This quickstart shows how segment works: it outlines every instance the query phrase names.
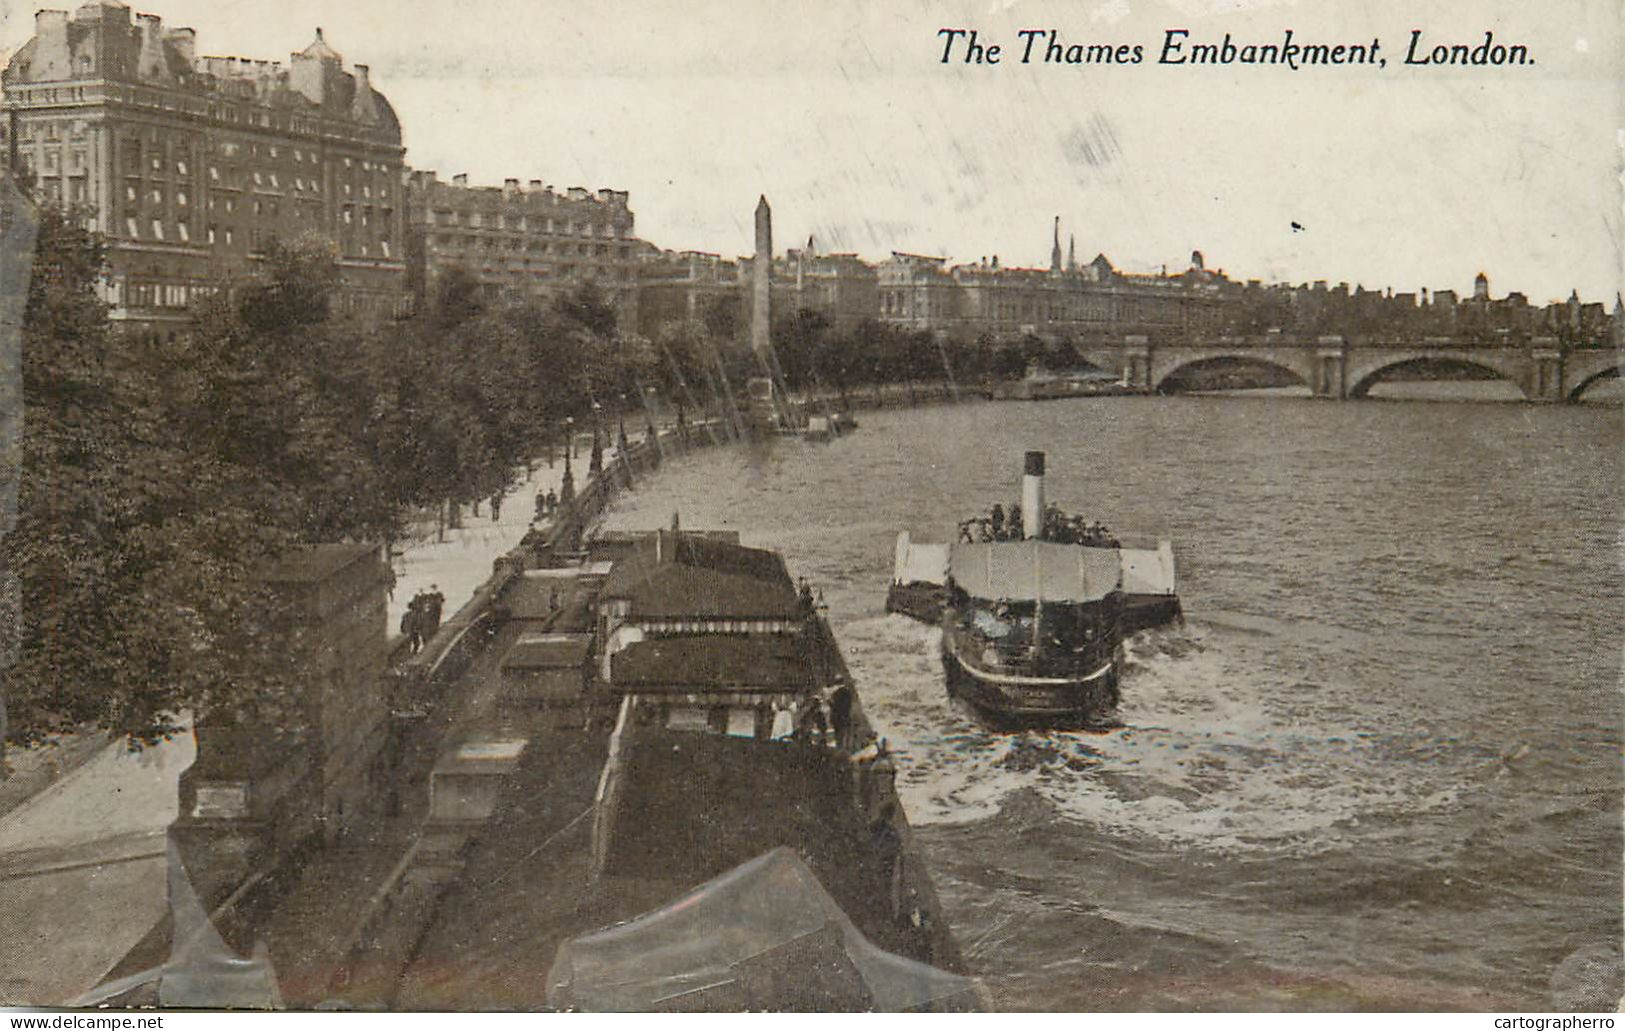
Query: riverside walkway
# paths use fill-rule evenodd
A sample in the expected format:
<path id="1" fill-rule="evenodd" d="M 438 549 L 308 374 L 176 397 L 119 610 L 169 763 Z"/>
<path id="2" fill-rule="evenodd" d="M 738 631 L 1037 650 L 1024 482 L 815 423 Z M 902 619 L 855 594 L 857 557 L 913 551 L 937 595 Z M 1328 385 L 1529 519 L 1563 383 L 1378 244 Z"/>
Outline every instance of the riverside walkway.
<path id="1" fill-rule="evenodd" d="M 0 935 L 0 1005 L 58 1005 L 90 989 L 167 912 L 164 833 L 177 814 L 179 778 L 196 756 L 192 734 L 185 733 L 134 754 L 120 740 L 96 744 L 75 740 L 66 770 L 0 815 L 0 905 L 9 927 L 23 932 Z M 543 460 L 507 497 L 494 524 L 485 505 L 482 516 L 467 516 L 461 529 L 447 530 L 444 540 L 415 543 L 394 556 L 395 584 L 385 631 L 393 640 L 411 596 L 436 584 L 447 597 L 447 612 L 456 612 L 490 576 L 494 559 L 514 548 L 531 525 L 536 491 L 558 488 L 565 464 Z M 42 765 L 44 756 L 12 756 L 22 766 Z M 578 482 L 585 477 L 585 460 L 577 463 Z"/>

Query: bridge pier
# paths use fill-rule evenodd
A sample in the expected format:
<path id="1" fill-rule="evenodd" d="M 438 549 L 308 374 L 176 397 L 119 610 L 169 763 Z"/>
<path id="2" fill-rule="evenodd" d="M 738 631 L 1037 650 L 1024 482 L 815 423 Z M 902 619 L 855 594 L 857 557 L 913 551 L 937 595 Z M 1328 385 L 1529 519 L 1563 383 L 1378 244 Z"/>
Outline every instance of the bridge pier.
<path id="1" fill-rule="evenodd" d="M 1564 357 L 1555 338 L 1547 337 L 1537 337 L 1532 340 L 1523 386 L 1528 401 L 1542 403 L 1563 403 L 1567 398 L 1564 370 Z"/>
<path id="2" fill-rule="evenodd" d="M 1124 338 L 1123 365 L 1123 378 L 1127 385 L 1134 390 L 1146 393 L 1151 393 L 1155 386 L 1152 377 L 1152 356 L 1148 338 L 1143 335 L 1129 335 Z"/>
<path id="3" fill-rule="evenodd" d="M 1310 385 L 1314 397 L 1342 400 L 1348 397 L 1346 340 L 1340 336 L 1322 336 L 1318 338 L 1313 380 Z"/>

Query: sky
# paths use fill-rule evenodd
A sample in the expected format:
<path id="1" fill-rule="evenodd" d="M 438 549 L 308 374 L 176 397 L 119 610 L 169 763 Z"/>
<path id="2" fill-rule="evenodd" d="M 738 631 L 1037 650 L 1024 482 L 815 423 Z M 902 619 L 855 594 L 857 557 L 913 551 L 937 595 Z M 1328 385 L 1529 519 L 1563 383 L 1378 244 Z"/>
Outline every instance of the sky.
<path id="1" fill-rule="evenodd" d="M 133 7 L 198 30 L 198 52 L 285 60 L 321 28 L 347 63 L 363 62 L 402 118 L 408 164 L 495 185 L 507 178 L 629 190 L 640 236 L 664 248 L 747 254 L 757 194 L 773 204 L 778 249 L 815 237 L 819 248 L 882 259 L 895 250 L 1014 265 L 1048 265 L 1054 216 L 1084 262 L 1103 252 L 1123 271 L 1182 270 L 1194 249 L 1234 278 L 1467 291 L 1482 270 L 1496 296 L 1518 289 L 1540 304 L 1569 294 L 1611 302 L 1622 281 L 1621 173 L 1625 156 L 1625 6 L 1613 0 L 1506 3 L 1279 0 L 655 0 L 560 3 L 555 0 L 156 0 Z M 1183 28 L 1191 42 L 1279 43 L 1289 28 L 1300 42 L 1379 44 L 1387 67 L 1191 66 L 1158 63 L 1168 30 Z M 1140 64 L 1021 64 L 1022 29 L 1058 30 L 1061 43 L 1141 45 Z M 1522 43 L 1535 63 L 1504 67 L 1406 66 L 1412 30 L 1421 30 L 1424 54 L 1436 43 Z M 1003 48 L 998 65 L 943 61 L 942 28 L 966 28 Z M 15 48 L 31 35 L 34 3 L 0 0 L 0 47 Z"/>

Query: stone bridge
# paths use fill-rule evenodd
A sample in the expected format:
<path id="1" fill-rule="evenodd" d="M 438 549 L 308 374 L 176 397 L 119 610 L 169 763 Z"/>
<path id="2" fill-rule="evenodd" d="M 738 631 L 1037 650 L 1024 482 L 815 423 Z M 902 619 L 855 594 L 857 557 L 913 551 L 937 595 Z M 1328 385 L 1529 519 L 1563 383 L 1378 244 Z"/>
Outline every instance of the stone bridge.
<path id="1" fill-rule="evenodd" d="M 1286 370 L 1311 389 L 1314 396 L 1341 399 L 1365 397 L 1374 384 L 1393 371 L 1425 364 L 1448 364 L 1485 370 L 1518 386 L 1527 400 L 1539 402 L 1575 402 L 1593 383 L 1625 373 L 1625 352 L 1613 349 L 1579 349 L 1562 346 L 1555 338 L 1537 337 L 1522 345 L 1486 346 L 1441 337 L 1413 342 L 1353 342 L 1342 336 L 1322 336 L 1310 339 L 1273 337 L 1225 338 L 1180 342 L 1154 342 L 1143 336 L 1128 336 L 1116 341 L 1095 341 L 1077 347 L 1080 356 L 1094 365 L 1123 374 L 1129 384 L 1151 393 L 1164 389 L 1177 372 L 1217 361 L 1263 364 Z"/>

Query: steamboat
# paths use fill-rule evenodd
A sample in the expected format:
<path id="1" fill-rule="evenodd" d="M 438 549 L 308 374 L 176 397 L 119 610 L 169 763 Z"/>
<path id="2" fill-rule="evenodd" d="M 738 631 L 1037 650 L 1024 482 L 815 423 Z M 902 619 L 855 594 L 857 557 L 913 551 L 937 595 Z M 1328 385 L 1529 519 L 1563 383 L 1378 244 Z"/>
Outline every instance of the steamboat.
<path id="1" fill-rule="evenodd" d="M 1067 516 L 1044 502 L 1044 452 L 1026 452 L 1021 503 L 1006 514 L 996 505 L 990 517 L 966 520 L 954 544 L 915 543 L 907 532 L 900 534 L 887 609 L 943 626 L 941 645 L 947 691 L 994 725 L 1098 728 L 1114 724 L 1123 665 L 1123 635 L 1180 618 L 1171 545 L 1163 540 L 1154 548 L 1126 548 L 1103 526 Z"/>

